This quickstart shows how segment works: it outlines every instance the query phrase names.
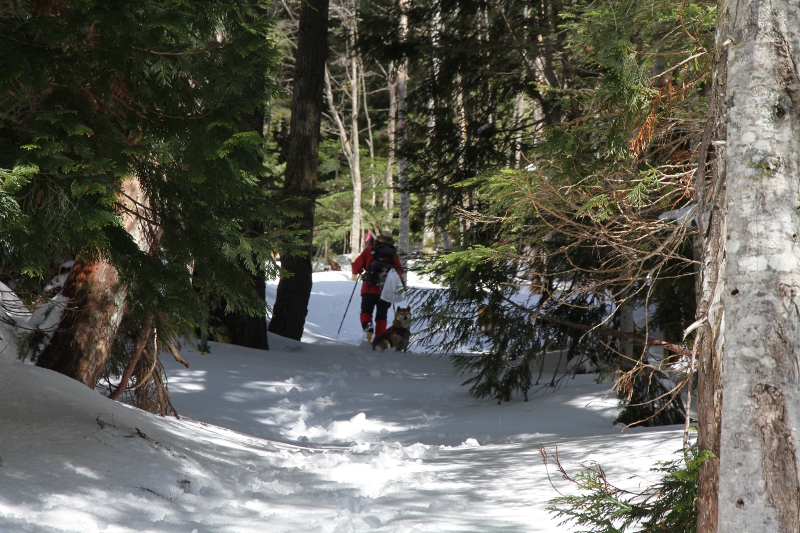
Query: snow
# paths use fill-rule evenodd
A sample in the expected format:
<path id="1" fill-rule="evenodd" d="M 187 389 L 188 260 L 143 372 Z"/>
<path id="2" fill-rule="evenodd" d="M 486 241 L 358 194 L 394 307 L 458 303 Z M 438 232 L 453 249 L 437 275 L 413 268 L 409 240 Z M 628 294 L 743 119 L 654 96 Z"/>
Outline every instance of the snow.
<path id="1" fill-rule="evenodd" d="M 612 480 L 625 487 L 643 486 L 655 478 L 648 471 L 656 461 L 671 459 L 681 444 L 681 428 L 621 430 L 611 425 L 618 409 L 608 384 L 595 384 L 591 375 L 579 375 L 555 392 L 537 393 L 526 403 L 519 399 L 503 404 L 472 399 L 446 358 L 416 353 L 375 352 L 360 346 L 359 295 L 354 295 L 339 337 L 336 333 L 354 284 L 345 273 L 316 273 L 306 332 L 302 343 L 270 335 L 269 352 L 213 343 L 205 356 L 185 346 L 181 353 L 192 365 L 187 370 L 165 356 L 172 400 L 182 419 L 156 417 L 111 400 L 57 373 L 0 358 L 0 532 L 161 533 L 317 532 L 321 533 L 538 532 L 567 531 L 545 509 L 556 490 L 572 490 L 551 468 L 552 485 L 538 450 L 541 443 L 557 453 L 569 471 L 576 472 L 580 463 L 599 461 Z M 268 300 L 274 298 L 276 285 L 270 284 Z"/>
<path id="2" fill-rule="evenodd" d="M 54 331 L 61 318 L 66 301 L 64 296 L 58 295 L 50 299 L 47 304 L 39 306 L 34 312 L 30 311 L 22 300 L 5 284 L 0 281 L 0 360 L 14 360 L 18 357 L 19 347 L 25 336 L 35 332 L 42 332 L 45 336 L 36 345 L 35 349 L 41 349 Z M 56 287 L 58 283 L 62 284 L 66 276 L 59 276 L 48 287 Z"/>

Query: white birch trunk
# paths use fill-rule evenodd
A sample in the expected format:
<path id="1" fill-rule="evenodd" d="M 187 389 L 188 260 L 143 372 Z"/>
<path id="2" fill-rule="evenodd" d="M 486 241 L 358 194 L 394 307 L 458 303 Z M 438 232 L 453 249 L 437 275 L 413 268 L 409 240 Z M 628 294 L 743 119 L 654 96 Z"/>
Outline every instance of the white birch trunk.
<path id="1" fill-rule="evenodd" d="M 800 74 L 800 0 L 772 1 L 741 0 L 731 3 L 732 34 L 721 37 L 729 41 L 727 88 L 728 123 L 727 144 L 727 226 L 723 332 L 725 345 L 719 491 L 719 533 L 761 532 L 792 533 L 800 531 L 800 489 L 798 485 L 797 432 L 800 427 L 800 246 Z"/>
<path id="2" fill-rule="evenodd" d="M 351 76 L 351 130 L 350 134 L 351 144 L 351 157 L 350 166 L 353 184 L 353 215 L 351 232 L 353 236 L 351 250 L 353 261 L 359 255 L 362 249 L 362 191 L 358 118 L 359 112 L 359 70 L 358 60 L 355 50 L 355 38 L 356 22 L 354 13 L 352 22 L 350 60 L 352 72 Z"/>
<path id="3" fill-rule="evenodd" d="M 385 182 L 386 190 L 384 194 L 384 208 L 390 211 L 394 209 L 394 161 L 396 150 L 396 141 L 395 137 L 396 131 L 397 103 L 397 73 L 393 64 L 394 63 L 390 63 L 388 71 L 389 112 L 387 123 L 387 131 L 389 147 Z"/>
<path id="4" fill-rule="evenodd" d="M 514 160 L 513 169 L 519 169 L 520 167 L 522 156 L 522 127 L 521 125 L 524 118 L 525 108 L 525 102 L 524 95 L 521 91 L 517 96 L 514 112 L 514 124 L 517 129 L 514 135 Z"/>
<path id="5" fill-rule="evenodd" d="M 468 126 L 466 112 L 466 104 L 463 86 L 462 74 L 458 74 L 455 79 L 456 92 L 455 97 L 455 106 L 458 119 L 459 151 L 458 156 L 458 168 L 461 180 L 466 169 L 466 154 L 468 143 Z M 468 223 L 466 217 L 459 215 L 459 227 L 460 235 L 459 243 L 462 248 L 467 247 L 467 241 Z M 461 197 L 461 207 L 468 210 L 468 193 L 464 192 Z"/>
<path id="6" fill-rule="evenodd" d="M 397 103 L 397 130 L 398 162 L 399 218 L 398 253 L 405 271 L 407 267 L 407 261 L 409 250 L 409 232 L 410 194 L 408 188 L 408 161 L 404 150 L 407 136 L 406 128 L 407 120 L 407 105 L 408 61 L 404 58 L 398 67 L 396 87 Z M 399 0 L 400 7 L 402 14 L 400 20 L 400 28 L 401 38 L 405 40 L 408 30 L 408 22 L 406 12 L 411 0 Z"/>
<path id="7" fill-rule="evenodd" d="M 364 67 L 363 63 L 359 58 L 359 73 L 365 116 L 367 123 L 367 129 L 368 135 L 367 142 L 369 150 L 369 155 L 370 161 L 369 166 L 370 170 L 371 198 L 371 204 L 374 208 L 376 204 L 376 194 L 375 190 L 377 185 L 374 170 L 374 144 L 372 130 L 372 124 L 368 104 L 368 95 L 365 82 Z"/>
<path id="8" fill-rule="evenodd" d="M 362 210 L 361 206 L 362 194 L 362 187 L 360 161 L 359 132 L 358 127 L 359 99 L 359 66 L 357 57 L 353 55 L 348 68 L 348 75 L 350 79 L 351 91 L 350 95 L 351 99 L 350 133 L 347 132 L 342 115 L 337 108 L 335 104 L 329 71 L 326 66 L 324 80 L 324 91 L 330 112 L 337 126 L 341 145 L 349 166 L 353 183 L 353 213 L 350 237 L 350 249 L 353 260 L 362 252 Z"/>

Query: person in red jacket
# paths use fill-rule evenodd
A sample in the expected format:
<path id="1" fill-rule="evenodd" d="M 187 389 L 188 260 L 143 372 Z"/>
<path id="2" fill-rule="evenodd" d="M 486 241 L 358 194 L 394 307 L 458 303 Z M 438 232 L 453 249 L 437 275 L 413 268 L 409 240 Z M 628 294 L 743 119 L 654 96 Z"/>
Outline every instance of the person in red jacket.
<path id="1" fill-rule="evenodd" d="M 403 269 L 394 246 L 392 234 L 387 230 L 382 230 L 376 235 L 374 244 L 366 247 L 351 265 L 353 275 L 362 274 L 361 307 L 360 320 L 368 341 L 371 341 L 373 333 L 379 335 L 387 328 L 387 316 L 390 303 L 380 298 L 386 274 L 393 267 L 402 279 Z M 374 328 L 372 321 L 372 313 L 377 308 Z"/>

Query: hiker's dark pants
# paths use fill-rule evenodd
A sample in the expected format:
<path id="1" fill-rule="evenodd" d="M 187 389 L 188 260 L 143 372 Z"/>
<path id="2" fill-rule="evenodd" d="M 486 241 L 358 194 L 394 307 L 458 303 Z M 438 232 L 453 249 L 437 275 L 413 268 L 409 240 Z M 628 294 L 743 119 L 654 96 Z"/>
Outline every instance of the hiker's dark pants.
<path id="1" fill-rule="evenodd" d="M 380 294 L 374 294 L 366 293 L 361 295 L 361 321 L 362 323 L 371 321 L 373 310 L 377 307 L 375 318 L 376 321 L 387 321 L 388 311 L 392 304 L 380 299 Z"/>

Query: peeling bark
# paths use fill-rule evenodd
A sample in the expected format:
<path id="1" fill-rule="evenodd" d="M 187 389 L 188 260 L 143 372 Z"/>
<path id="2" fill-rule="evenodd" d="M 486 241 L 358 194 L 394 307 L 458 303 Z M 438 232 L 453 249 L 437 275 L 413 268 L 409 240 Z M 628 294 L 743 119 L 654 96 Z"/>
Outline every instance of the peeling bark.
<path id="1" fill-rule="evenodd" d="M 396 88 L 397 122 L 397 141 L 398 159 L 397 186 L 399 195 L 398 246 L 398 255 L 402 263 L 404 272 L 407 268 L 408 254 L 410 250 L 410 194 L 408 186 L 408 161 L 406 153 L 407 130 L 407 106 L 408 60 L 403 58 L 399 63 L 397 70 Z M 406 12 L 409 8 L 410 0 L 398 0 L 401 12 L 400 23 L 400 30 L 401 38 L 405 41 L 408 31 L 408 21 Z"/>
<path id="2" fill-rule="evenodd" d="M 106 363 L 124 313 L 125 289 L 120 287 L 117 270 L 107 262 L 88 263 L 77 259 L 65 282 L 63 293 L 69 300 L 69 307 L 52 339 L 37 361 L 37 366 L 54 370 L 93 388 L 99 379 Z"/>
<path id="3" fill-rule="evenodd" d="M 726 220 L 726 169 L 725 146 L 727 135 L 727 107 L 725 102 L 727 81 L 727 46 L 723 45 L 729 32 L 729 0 L 719 0 L 717 7 L 718 16 L 708 120 L 701 143 L 695 184 L 698 212 L 697 224 L 703 248 L 701 263 L 696 318 L 702 322 L 695 338 L 698 379 L 697 397 L 698 425 L 698 448 L 712 452 L 717 456 L 705 462 L 699 474 L 697 533 L 716 533 L 718 529 L 718 503 L 720 460 L 720 436 L 723 398 L 722 378 L 724 347 L 722 295 L 724 291 Z M 713 164 L 710 179 L 706 179 L 707 158 L 712 145 L 711 155 Z"/>
<path id="4" fill-rule="evenodd" d="M 117 269 L 106 261 L 90 262 L 78 259 L 67 277 L 62 294 L 69 300 L 69 306 L 50 342 L 37 361 L 38 366 L 54 370 L 77 380 L 93 389 L 103 372 L 125 311 L 126 287 L 120 283 Z M 145 221 L 134 214 L 147 209 L 144 195 L 137 178 L 129 177 L 123 184 L 124 196 L 120 201 L 128 210 L 123 217 L 125 228 L 142 250 L 148 250 L 153 239 L 152 229 Z"/>

